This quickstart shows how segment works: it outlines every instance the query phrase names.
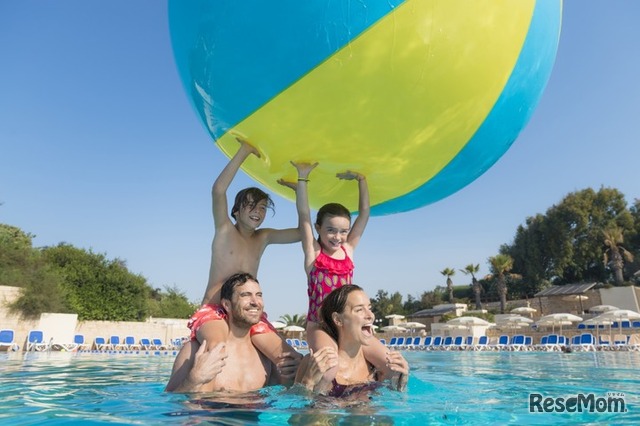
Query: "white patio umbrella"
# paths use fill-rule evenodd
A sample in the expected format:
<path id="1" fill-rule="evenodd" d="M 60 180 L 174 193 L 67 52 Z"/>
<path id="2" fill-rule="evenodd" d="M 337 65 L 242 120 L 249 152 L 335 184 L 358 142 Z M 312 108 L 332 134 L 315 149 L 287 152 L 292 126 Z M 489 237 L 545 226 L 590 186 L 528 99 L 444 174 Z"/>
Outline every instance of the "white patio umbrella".
<path id="1" fill-rule="evenodd" d="M 270 324 L 272 324 L 274 328 L 278 329 L 282 329 L 286 327 L 288 325 L 283 322 L 279 321 L 275 321 Z"/>
<path id="2" fill-rule="evenodd" d="M 477 317 L 469 316 L 465 316 L 461 317 L 455 318 L 446 322 L 448 324 L 461 325 L 470 326 L 479 325 L 488 326 L 490 323 L 487 321 Z"/>
<path id="3" fill-rule="evenodd" d="M 404 315 L 396 314 L 392 314 L 385 316 L 385 318 L 390 319 L 404 319 L 405 317 Z"/>
<path id="4" fill-rule="evenodd" d="M 305 331 L 305 328 L 295 325 L 290 325 L 283 328 L 284 331 L 293 332 L 300 332 Z"/>
<path id="5" fill-rule="evenodd" d="M 563 300 L 574 302 L 578 302 L 579 300 L 580 306 L 580 312 L 584 312 L 582 301 L 588 300 L 588 296 L 584 295 L 580 295 L 578 294 L 576 295 L 570 295 L 563 297 Z"/>
<path id="6" fill-rule="evenodd" d="M 500 327 L 518 329 L 516 328 L 526 327 L 533 323 L 533 320 L 519 315 L 512 315 L 507 317 L 503 317 L 496 320 L 496 324 Z"/>
<path id="7" fill-rule="evenodd" d="M 522 314 L 530 314 L 530 315 L 538 311 L 534 308 L 532 308 L 528 306 L 522 306 L 524 307 L 519 307 L 515 308 L 510 311 L 511 313 Z"/>
<path id="8" fill-rule="evenodd" d="M 560 325 L 560 333 L 562 333 L 562 325 L 570 325 L 574 322 L 579 322 L 584 319 L 580 317 L 569 313 L 554 313 L 541 317 L 536 324 L 539 325 L 552 325 L 552 330 L 555 331 L 555 325 Z"/>
<path id="9" fill-rule="evenodd" d="M 609 311 L 616 310 L 620 309 L 618 307 L 610 305 L 598 305 L 588 308 L 589 312 L 598 313 L 603 313 Z"/>
<path id="10" fill-rule="evenodd" d="M 616 320 L 631 320 L 640 319 L 640 313 L 634 311 L 622 309 L 615 310 L 611 310 L 603 313 L 599 316 L 609 318 Z"/>
<path id="11" fill-rule="evenodd" d="M 427 327 L 423 324 L 418 322 L 404 322 L 406 323 L 401 323 L 397 325 L 399 326 L 410 330 L 411 334 L 416 329 L 422 329 Z"/>
<path id="12" fill-rule="evenodd" d="M 611 326 L 611 325 L 613 321 L 612 319 L 600 316 L 598 316 L 584 321 L 583 320 L 582 324 L 589 325 L 595 325 L 596 332 L 596 336 L 599 342 L 599 333 L 600 325 L 607 325 Z"/>
<path id="13" fill-rule="evenodd" d="M 388 325 L 390 326 L 386 326 L 379 329 L 386 332 L 403 332 L 407 330 L 406 328 L 395 325 Z"/>

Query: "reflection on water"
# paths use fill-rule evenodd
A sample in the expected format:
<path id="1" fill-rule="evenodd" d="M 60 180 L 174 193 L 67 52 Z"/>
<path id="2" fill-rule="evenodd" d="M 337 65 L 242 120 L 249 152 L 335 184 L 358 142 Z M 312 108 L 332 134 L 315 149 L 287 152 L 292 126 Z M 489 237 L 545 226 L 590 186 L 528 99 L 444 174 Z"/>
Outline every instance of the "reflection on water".
<path id="1" fill-rule="evenodd" d="M 383 388 L 348 399 L 316 398 L 298 389 L 275 387 L 244 394 L 202 394 L 194 395 L 168 394 L 163 391 L 173 360 L 171 356 L 112 355 L 59 353 L 0 354 L 0 423 L 47 424 L 91 423 L 96 424 L 201 424 L 234 425 L 258 424 L 271 425 L 349 425 L 482 424 L 552 423 L 557 424 L 595 423 L 637 424 L 640 420 L 640 377 L 637 373 L 640 363 L 640 352 L 533 353 L 406 352 L 405 356 L 412 366 L 407 394 Z M 579 413 L 530 414 L 527 406 L 529 394 L 536 393 L 557 397 L 591 392 L 599 396 L 611 391 L 624 393 L 629 412 L 615 414 Z"/>

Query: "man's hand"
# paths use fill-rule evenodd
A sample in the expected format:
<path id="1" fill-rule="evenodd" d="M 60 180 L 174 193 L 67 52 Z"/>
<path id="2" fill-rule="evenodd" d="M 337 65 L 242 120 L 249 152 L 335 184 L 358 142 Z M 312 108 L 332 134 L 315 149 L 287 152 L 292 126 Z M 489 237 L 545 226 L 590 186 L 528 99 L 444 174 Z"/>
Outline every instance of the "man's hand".
<path id="1" fill-rule="evenodd" d="M 281 384 L 286 385 L 292 384 L 298 370 L 300 363 L 302 357 L 297 354 L 289 352 L 284 352 L 278 357 L 278 361 L 276 364 L 281 380 Z"/>
<path id="2" fill-rule="evenodd" d="M 226 364 L 226 359 L 227 357 L 225 344 L 221 342 L 209 351 L 207 348 L 206 340 L 204 340 L 195 355 L 193 367 L 189 373 L 187 381 L 188 380 L 189 384 L 195 387 L 198 387 L 210 382 L 220 373 Z"/>

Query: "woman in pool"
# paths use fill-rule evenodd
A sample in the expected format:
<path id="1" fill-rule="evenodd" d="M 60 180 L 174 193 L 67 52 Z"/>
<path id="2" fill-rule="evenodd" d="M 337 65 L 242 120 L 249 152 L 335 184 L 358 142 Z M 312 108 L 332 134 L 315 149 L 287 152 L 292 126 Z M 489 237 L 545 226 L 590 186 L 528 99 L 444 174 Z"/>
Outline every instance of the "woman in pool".
<path id="1" fill-rule="evenodd" d="M 371 310 L 370 300 L 362 288 L 356 285 L 345 285 L 329 293 L 323 302 L 320 312 L 322 328 L 337 342 L 337 351 L 332 347 L 325 347 L 306 356 L 301 363 L 296 380 L 311 391 L 337 397 L 346 396 L 367 389 L 377 388 L 381 379 L 371 364 L 364 357 L 363 348 L 378 340 L 373 333 L 374 314 Z M 393 384 L 394 389 L 403 391 L 406 386 L 409 369 L 408 363 L 399 352 L 392 351 L 387 354 L 387 366 L 394 372 L 400 373 L 397 382 Z M 336 376 L 331 383 L 325 383 L 322 379 L 327 370 L 337 366 Z"/>

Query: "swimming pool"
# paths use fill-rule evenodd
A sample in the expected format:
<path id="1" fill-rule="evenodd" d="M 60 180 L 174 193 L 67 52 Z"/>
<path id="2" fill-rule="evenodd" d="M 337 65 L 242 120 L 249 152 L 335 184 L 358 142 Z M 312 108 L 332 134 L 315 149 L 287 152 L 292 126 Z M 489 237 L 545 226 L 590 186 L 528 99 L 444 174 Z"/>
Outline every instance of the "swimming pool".
<path id="1" fill-rule="evenodd" d="M 313 402 L 306 396 L 278 387 L 244 396 L 245 406 L 234 401 L 196 398 L 162 392 L 173 361 L 173 356 L 52 353 L 0 354 L 0 423 L 47 425 L 76 423 L 91 424 L 208 424 L 231 425 L 258 424 L 310 424 L 316 421 L 326 424 L 368 424 L 399 425 L 434 424 L 554 424 L 597 423 L 636 424 L 640 423 L 640 352 L 541 353 L 537 352 L 404 352 L 412 367 L 408 392 L 403 394 L 383 389 L 371 395 L 369 401 L 345 408 L 327 401 Z M 529 394 L 539 394 L 542 399 L 594 394 L 596 402 L 604 400 L 607 392 L 615 392 L 614 398 L 623 399 L 627 412 L 529 413 Z"/>

